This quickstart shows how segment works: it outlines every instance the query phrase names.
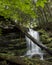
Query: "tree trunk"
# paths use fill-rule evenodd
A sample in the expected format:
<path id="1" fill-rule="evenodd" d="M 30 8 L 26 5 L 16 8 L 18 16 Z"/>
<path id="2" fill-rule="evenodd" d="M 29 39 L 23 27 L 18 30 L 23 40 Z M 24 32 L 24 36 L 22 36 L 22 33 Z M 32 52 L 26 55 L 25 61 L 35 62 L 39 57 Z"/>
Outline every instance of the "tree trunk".
<path id="1" fill-rule="evenodd" d="M 42 49 L 43 49 L 49 53 L 51 56 L 52 54 L 52 50 L 50 50 L 44 45 L 35 39 L 25 30 L 23 26 L 15 24 L 17 25 L 15 26 L 19 29 L 30 39 L 37 45 Z"/>
<path id="2" fill-rule="evenodd" d="M 11 20 L 13 19 L 9 20 L 12 21 L 14 25 L 20 30 L 29 38 L 37 45 L 41 48 L 48 52 L 52 57 L 52 50 L 49 49 L 44 45 L 35 39 L 29 34 L 28 33 L 23 26 L 19 25 L 17 25 L 17 23 L 13 21 Z"/>

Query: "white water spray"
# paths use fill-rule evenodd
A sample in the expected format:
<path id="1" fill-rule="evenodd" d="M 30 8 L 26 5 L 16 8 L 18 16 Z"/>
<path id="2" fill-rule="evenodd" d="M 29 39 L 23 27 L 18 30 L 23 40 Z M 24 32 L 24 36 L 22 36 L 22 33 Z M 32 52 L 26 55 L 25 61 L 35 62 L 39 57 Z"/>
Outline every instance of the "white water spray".
<path id="1" fill-rule="evenodd" d="M 39 55 L 41 60 L 43 60 L 43 54 L 41 48 L 35 44 L 27 37 L 26 36 L 27 45 L 28 51 L 27 49 L 26 56 L 28 56 L 30 58 L 37 54 L 38 55 Z M 33 30 L 34 29 L 29 29 L 29 32 L 28 33 L 38 41 L 40 42 L 39 33 L 38 32 Z"/>

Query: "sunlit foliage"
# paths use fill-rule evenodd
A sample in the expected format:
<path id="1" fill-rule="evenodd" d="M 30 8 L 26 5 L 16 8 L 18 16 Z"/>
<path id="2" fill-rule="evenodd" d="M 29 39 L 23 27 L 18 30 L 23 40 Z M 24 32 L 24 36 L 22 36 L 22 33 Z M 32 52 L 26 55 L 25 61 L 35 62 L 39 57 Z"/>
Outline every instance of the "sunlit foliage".
<path id="1" fill-rule="evenodd" d="M 28 21 L 31 20 L 32 17 L 32 19 L 38 16 L 37 15 L 36 12 L 34 11 L 34 7 L 36 5 L 36 9 L 38 7 L 41 6 L 41 7 L 44 7 L 44 4 L 47 2 L 47 0 L 0 0 L 0 15 L 4 16 L 5 18 L 12 18 L 13 20 L 17 20 L 21 22 L 23 21 L 23 22 L 26 22 Z M 33 4 L 33 3 L 35 3 Z M 36 4 L 34 5 L 34 4 Z"/>

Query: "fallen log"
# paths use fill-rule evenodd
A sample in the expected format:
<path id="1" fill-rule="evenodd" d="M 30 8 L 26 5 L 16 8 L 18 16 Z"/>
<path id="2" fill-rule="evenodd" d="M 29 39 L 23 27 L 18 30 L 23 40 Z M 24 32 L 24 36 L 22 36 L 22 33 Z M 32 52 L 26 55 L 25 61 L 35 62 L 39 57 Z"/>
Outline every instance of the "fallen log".
<path id="1" fill-rule="evenodd" d="M 7 62 L 16 64 L 17 65 L 27 65 L 20 56 L 13 56 L 4 54 L 0 54 L 0 59 L 6 60 Z"/>
<path id="2" fill-rule="evenodd" d="M 52 57 L 52 50 L 51 50 L 47 47 L 35 39 L 29 34 L 28 33 L 22 25 L 19 25 L 11 19 L 9 20 L 8 18 L 8 21 L 12 22 L 10 21 L 12 21 L 15 26 L 20 30 L 30 39 L 37 45 L 41 48 L 48 52 Z M 1 17 L 2 17 L 2 16 L 1 15 Z M 3 15 L 3 17 L 4 17 L 4 16 Z M 5 18 L 5 20 L 6 20 L 6 19 Z"/>
<path id="3" fill-rule="evenodd" d="M 47 47 L 38 41 L 29 34 L 22 25 L 17 25 L 17 23 L 15 23 L 16 27 L 20 30 L 30 39 L 37 45 L 42 49 L 44 49 L 46 51 L 52 56 L 52 50 L 51 50 Z"/>

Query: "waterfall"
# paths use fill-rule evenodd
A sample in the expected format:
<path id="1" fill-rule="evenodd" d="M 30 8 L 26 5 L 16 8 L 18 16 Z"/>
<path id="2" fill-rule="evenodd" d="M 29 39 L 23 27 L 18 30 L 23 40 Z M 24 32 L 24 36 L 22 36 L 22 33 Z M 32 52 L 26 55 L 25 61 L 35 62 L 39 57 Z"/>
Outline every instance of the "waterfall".
<path id="1" fill-rule="evenodd" d="M 39 55 L 41 60 L 43 60 L 43 54 L 41 48 L 32 42 L 29 38 L 25 36 L 27 44 L 27 49 L 28 49 L 26 53 L 26 57 L 27 56 L 30 58 L 37 54 L 38 55 Z M 29 29 L 28 33 L 38 41 L 40 42 L 39 33 L 38 32 L 33 30 L 34 29 Z"/>

